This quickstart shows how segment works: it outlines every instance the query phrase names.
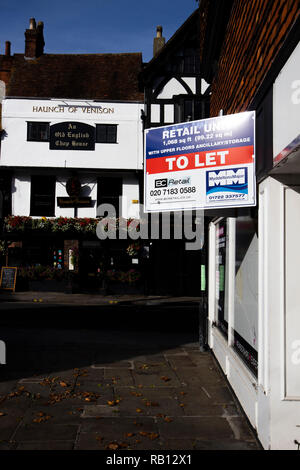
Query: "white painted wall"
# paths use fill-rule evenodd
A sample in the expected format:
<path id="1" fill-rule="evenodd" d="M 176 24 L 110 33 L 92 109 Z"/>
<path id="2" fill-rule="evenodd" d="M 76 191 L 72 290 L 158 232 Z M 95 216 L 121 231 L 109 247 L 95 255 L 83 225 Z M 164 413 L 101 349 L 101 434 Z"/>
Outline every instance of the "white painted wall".
<path id="1" fill-rule="evenodd" d="M 164 106 L 164 122 L 167 123 L 174 123 L 174 105 L 172 104 L 167 104 L 165 105 Z"/>
<path id="2" fill-rule="evenodd" d="M 4 81 L 0 80 L 0 103 L 2 102 L 5 97 L 6 93 L 6 85 Z"/>
<path id="3" fill-rule="evenodd" d="M 151 122 L 156 123 L 160 123 L 160 105 L 158 104 L 151 104 Z"/>
<path id="4" fill-rule="evenodd" d="M 2 142 L 0 166 L 75 168 L 132 169 L 142 169 L 143 161 L 143 152 L 142 133 L 141 110 L 145 107 L 141 103 L 105 103 L 65 100 L 41 100 L 19 99 L 4 99 L 2 113 L 2 124 L 6 134 Z M 95 126 L 97 124 L 118 124 L 117 144 L 105 144 L 95 143 L 95 151 L 73 150 L 49 150 L 49 142 L 27 142 L 27 121 L 49 122 L 50 125 L 66 121 L 76 121 Z M 92 107 L 113 108 L 113 113 L 90 113 Z M 47 110 L 47 107 L 54 107 L 58 112 Z"/>
<path id="5" fill-rule="evenodd" d="M 159 94 L 158 93 L 157 99 L 172 99 L 174 95 L 183 94 L 187 94 L 187 92 L 183 85 L 177 80 L 175 78 L 171 78 L 165 85 Z"/>
<path id="6" fill-rule="evenodd" d="M 140 215 L 139 210 L 139 187 L 136 176 L 131 175 L 127 175 L 123 177 L 123 192 L 124 196 L 122 200 L 122 214 L 126 214 L 126 218 L 139 218 Z M 138 200 L 138 203 L 134 202 Z"/>
<path id="7" fill-rule="evenodd" d="M 196 79 L 193 77 L 182 77 L 182 79 L 188 86 L 194 95 L 195 93 L 196 95 Z"/>
<path id="8" fill-rule="evenodd" d="M 237 272 L 235 279 L 235 295 L 234 318 L 234 329 L 257 351 L 258 323 L 258 239 L 255 233 L 252 239 L 244 258 Z"/>
<path id="9" fill-rule="evenodd" d="M 29 175 L 24 173 L 17 173 L 12 179 L 12 215 L 16 215 L 29 216 L 30 214 L 30 192 L 31 184 Z"/>

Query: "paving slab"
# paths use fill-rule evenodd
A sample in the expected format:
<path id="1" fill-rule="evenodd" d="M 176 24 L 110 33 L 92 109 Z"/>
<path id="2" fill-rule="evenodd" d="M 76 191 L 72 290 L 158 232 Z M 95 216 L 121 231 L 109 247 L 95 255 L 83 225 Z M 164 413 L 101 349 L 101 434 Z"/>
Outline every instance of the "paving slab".
<path id="1" fill-rule="evenodd" d="M 19 427 L 14 438 L 17 442 L 28 441 L 55 441 L 59 440 L 63 441 L 70 440 L 75 440 L 78 430 L 78 424 L 50 424 L 47 422 L 42 423 L 23 424 Z"/>
<path id="2" fill-rule="evenodd" d="M 203 450 L 208 451 L 232 451 L 236 450 L 240 451 L 249 450 L 261 450 L 260 444 L 259 446 L 257 442 L 238 441 L 234 439 L 216 439 L 212 440 L 197 440 L 195 441 L 193 449 L 203 451 Z"/>
<path id="3" fill-rule="evenodd" d="M 165 438 L 176 438 L 178 439 L 183 436 L 188 439 L 218 439 L 233 438 L 235 437 L 231 427 L 225 418 L 217 417 L 214 416 L 212 420 L 210 417 L 189 417 L 186 416 L 182 417 L 175 417 L 171 423 L 167 423 L 164 421 L 158 421 L 159 433 Z"/>
<path id="4" fill-rule="evenodd" d="M 67 403 L 61 403 L 56 405 L 48 406 L 35 404 L 35 406 L 31 406 L 24 414 L 22 421 L 23 425 L 39 424 L 42 426 L 49 424 L 57 424 L 61 425 L 76 424 L 81 424 L 81 416 L 83 408 L 71 406 Z"/>
<path id="5" fill-rule="evenodd" d="M 180 382 L 193 387 L 197 386 L 198 387 L 205 386 L 206 384 L 215 385 L 221 385 L 224 383 L 224 379 L 221 375 L 219 371 L 218 371 L 213 368 L 192 368 L 191 372 L 190 368 L 185 367 L 181 367 L 176 369 L 176 374 L 179 378 Z"/>
<path id="6" fill-rule="evenodd" d="M 170 365 L 173 369 L 174 370 L 190 368 L 196 368 L 196 365 L 188 355 L 176 355 L 174 356 L 170 355 L 166 355 L 166 357 Z"/>
<path id="7" fill-rule="evenodd" d="M 154 418 L 148 417 L 135 416 L 133 417 L 126 417 L 122 418 L 118 417 L 104 417 L 101 419 L 83 419 L 80 428 L 80 434 L 85 433 L 100 433 L 104 437 L 111 439 L 118 439 L 123 438 L 126 433 L 152 432 L 158 432 L 158 427 Z"/>
<path id="8" fill-rule="evenodd" d="M 105 369 L 104 372 L 104 378 L 105 382 L 112 385 L 123 386 L 133 386 L 135 382 L 134 383 L 134 378 L 131 370 L 118 369 L 116 368 L 114 369 Z"/>
<path id="9" fill-rule="evenodd" d="M 128 449 L 144 450 L 147 449 L 161 449 L 161 445 L 157 425 L 154 419 L 149 417 L 137 418 L 104 418 L 100 419 L 85 419 L 83 425 L 81 426 L 79 436 L 75 448 L 79 450 L 86 449 L 94 450 L 98 449 L 107 449 L 110 444 L 117 446 L 115 450 Z"/>
<path id="10" fill-rule="evenodd" d="M 69 451 L 73 450 L 74 442 L 73 440 L 69 441 L 60 441 L 50 440 L 48 441 L 35 441 L 19 442 L 16 447 L 15 450 L 20 450 L 25 451 L 29 450 L 46 451 Z"/>
<path id="11" fill-rule="evenodd" d="M 17 384 L 17 380 L 6 380 L 8 381 L 0 382 L 0 400 L 1 398 L 1 397 L 5 396 L 16 388 Z"/>
<path id="12" fill-rule="evenodd" d="M 164 371 L 160 374 L 146 373 L 141 372 L 143 371 L 138 371 L 134 370 L 132 374 L 134 379 L 135 385 L 143 387 L 156 387 L 163 388 L 176 387 L 180 386 L 180 382 L 177 376 L 174 371 L 170 370 Z"/>

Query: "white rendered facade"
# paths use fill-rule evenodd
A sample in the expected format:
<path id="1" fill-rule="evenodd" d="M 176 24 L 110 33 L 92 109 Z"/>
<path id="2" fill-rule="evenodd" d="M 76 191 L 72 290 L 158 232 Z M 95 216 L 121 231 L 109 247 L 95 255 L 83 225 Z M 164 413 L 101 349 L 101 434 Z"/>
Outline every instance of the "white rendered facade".
<path id="1" fill-rule="evenodd" d="M 0 167 L 13 169 L 12 184 L 12 215 L 30 216 L 30 183 L 32 175 L 56 175 L 55 196 L 55 217 L 74 217 L 74 209 L 57 206 L 57 197 L 67 197 L 66 183 L 75 171 L 82 185 L 82 195 L 91 197 L 92 202 L 91 207 L 78 208 L 77 217 L 97 217 L 97 185 L 101 183 L 101 177 L 117 177 L 122 179 L 122 207 L 120 213 L 123 217 L 138 217 L 139 183 L 137 172 L 142 169 L 143 161 L 143 150 L 141 112 L 144 104 L 117 102 L 103 103 L 84 100 L 24 99 L 13 98 L 2 100 L 2 126 L 5 132 L 1 144 L 1 154 Z M 49 141 L 28 141 L 28 123 L 49 123 L 50 129 L 53 124 L 66 123 L 77 123 L 86 124 L 95 128 L 97 124 L 116 125 L 117 138 L 115 143 L 95 143 L 94 150 L 75 149 L 77 150 L 50 149 Z"/>

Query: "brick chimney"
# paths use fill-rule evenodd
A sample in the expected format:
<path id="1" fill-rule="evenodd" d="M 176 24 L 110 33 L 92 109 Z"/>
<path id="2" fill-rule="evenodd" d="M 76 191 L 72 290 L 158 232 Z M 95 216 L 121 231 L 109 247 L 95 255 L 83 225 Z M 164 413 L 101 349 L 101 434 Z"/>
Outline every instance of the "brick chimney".
<path id="1" fill-rule="evenodd" d="M 11 45 L 10 41 L 6 41 L 5 44 L 5 56 L 8 56 L 8 58 L 11 54 Z"/>
<path id="2" fill-rule="evenodd" d="M 154 38 L 153 45 L 153 56 L 155 57 L 165 45 L 165 39 L 166 38 L 162 37 L 162 30 L 163 30 L 162 26 L 157 26 L 156 31 L 156 37 Z"/>
<path id="3" fill-rule="evenodd" d="M 43 54 L 45 42 L 44 41 L 43 30 L 44 26 L 43 22 L 38 22 L 36 27 L 36 22 L 34 18 L 31 18 L 30 21 L 29 29 L 26 29 L 25 34 L 25 58 L 38 58 Z"/>

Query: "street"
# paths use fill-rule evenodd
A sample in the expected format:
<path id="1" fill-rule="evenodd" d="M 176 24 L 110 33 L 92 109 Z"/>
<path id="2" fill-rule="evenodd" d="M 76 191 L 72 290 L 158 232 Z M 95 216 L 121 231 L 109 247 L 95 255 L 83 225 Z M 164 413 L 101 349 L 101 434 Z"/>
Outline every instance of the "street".
<path id="1" fill-rule="evenodd" d="M 183 450 L 225 450 L 261 449 L 213 355 L 208 351 L 200 352 L 197 327 L 199 307 L 197 302 L 153 299 L 148 301 L 109 300 L 91 304 L 91 299 L 86 299 L 86 305 L 55 303 L 48 299 L 31 298 L 26 301 L 9 302 L 3 299 L 0 308 L 0 339 L 6 343 L 6 365 L 0 365 L 0 450 L 7 450 Z"/>

